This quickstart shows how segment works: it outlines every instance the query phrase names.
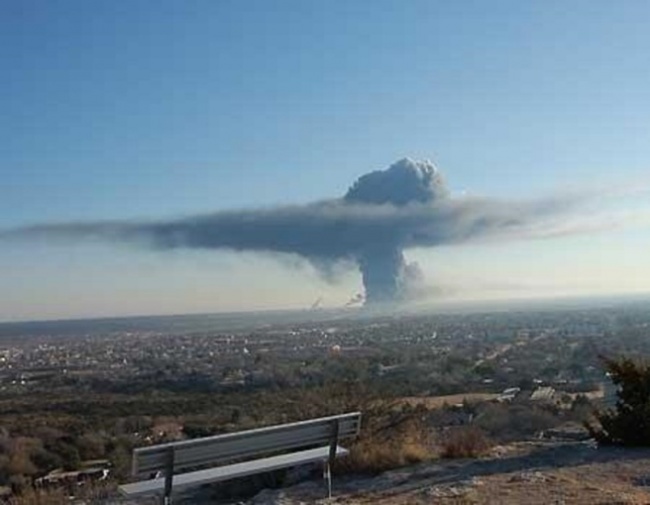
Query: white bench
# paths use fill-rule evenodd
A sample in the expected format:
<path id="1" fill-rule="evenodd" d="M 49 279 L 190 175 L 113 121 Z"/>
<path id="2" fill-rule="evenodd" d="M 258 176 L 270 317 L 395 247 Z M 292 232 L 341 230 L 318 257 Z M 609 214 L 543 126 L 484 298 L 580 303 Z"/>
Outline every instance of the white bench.
<path id="1" fill-rule="evenodd" d="M 329 496 L 331 496 L 331 477 L 330 466 L 335 458 L 347 454 L 347 449 L 339 446 L 339 440 L 357 436 L 360 428 L 361 414 L 356 412 L 345 414 L 239 432 L 134 449 L 132 475 L 138 477 L 164 473 L 164 477 L 138 481 L 120 486 L 120 493 L 130 497 L 162 492 L 162 503 L 171 504 L 171 492 L 175 490 L 247 476 L 315 462 L 324 462 Z"/>

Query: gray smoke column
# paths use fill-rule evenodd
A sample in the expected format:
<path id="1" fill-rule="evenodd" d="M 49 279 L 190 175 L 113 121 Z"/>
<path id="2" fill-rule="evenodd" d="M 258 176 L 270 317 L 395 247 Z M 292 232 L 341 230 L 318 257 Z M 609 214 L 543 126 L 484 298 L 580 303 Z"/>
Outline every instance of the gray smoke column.
<path id="1" fill-rule="evenodd" d="M 572 228 L 567 218 L 580 199 L 574 196 L 523 201 L 451 196 L 438 170 L 430 162 L 402 159 L 385 170 L 374 171 L 359 178 L 342 197 L 301 205 L 216 212 L 182 218 L 151 221 L 120 221 L 49 223 L 0 232 L 0 240 L 40 240 L 64 242 L 84 240 L 124 243 L 161 250 L 181 248 L 202 249 L 218 249 L 299 255 L 325 273 L 338 263 L 353 262 L 359 267 L 364 285 L 366 304 L 392 302 L 406 298 L 412 286 L 421 283 L 421 272 L 416 264 L 406 264 L 403 249 L 473 241 L 550 237 L 560 234 L 580 233 L 580 225 Z"/>
<path id="2" fill-rule="evenodd" d="M 399 207 L 410 205 L 430 205 L 434 202 L 448 197 L 448 192 L 441 175 L 435 166 L 429 161 L 415 161 L 408 159 L 402 159 L 383 171 L 375 171 L 360 177 L 345 195 L 344 201 L 372 205 L 388 205 Z M 409 279 L 407 272 L 417 269 L 417 265 L 406 265 L 400 241 L 394 242 L 387 238 L 368 245 L 356 255 L 362 275 L 366 304 L 388 302 L 404 298 L 407 292 Z"/>

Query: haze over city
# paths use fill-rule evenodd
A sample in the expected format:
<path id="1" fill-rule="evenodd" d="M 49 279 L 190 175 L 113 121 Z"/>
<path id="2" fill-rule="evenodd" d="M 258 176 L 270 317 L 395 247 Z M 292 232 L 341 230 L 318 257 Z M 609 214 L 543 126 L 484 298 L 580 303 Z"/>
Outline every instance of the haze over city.
<path id="1" fill-rule="evenodd" d="M 0 492 L 0 505 L 262 505 L 549 504 L 650 503 L 650 130 L 649 1 L 303 0 L 25 0 L 0 3 Z"/>
<path id="2" fill-rule="evenodd" d="M 645 22 L 650 7 L 644 2 L 445 3 L 424 1 L 356 3 L 178 2 L 106 4 L 70 1 L 63 6 L 45 2 L 2 6 L 0 38 L 6 78 L 2 83 L 0 247 L 0 320 L 13 320 L 311 307 L 315 300 L 327 308 L 372 301 L 413 301 L 430 307 L 447 300 L 459 301 L 648 293 L 650 278 L 647 254 L 650 244 L 649 166 L 650 72 L 644 59 L 650 41 Z"/>

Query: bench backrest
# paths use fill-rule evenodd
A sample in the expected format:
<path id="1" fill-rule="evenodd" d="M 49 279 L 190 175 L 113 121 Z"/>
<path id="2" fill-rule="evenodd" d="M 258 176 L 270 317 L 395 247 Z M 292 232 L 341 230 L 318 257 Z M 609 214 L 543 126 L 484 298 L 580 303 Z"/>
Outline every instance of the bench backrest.
<path id="1" fill-rule="evenodd" d="M 360 428 L 361 413 L 355 412 L 346 414 L 326 417 L 299 422 L 171 443 L 135 449 L 133 460 L 133 475 L 144 475 L 159 471 L 164 471 L 169 465 L 170 452 L 173 451 L 173 471 L 207 465 L 214 465 L 240 459 L 249 459 L 260 455 L 294 449 L 329 444 L 333 438 L 342 439 L 357 436 Z"/>

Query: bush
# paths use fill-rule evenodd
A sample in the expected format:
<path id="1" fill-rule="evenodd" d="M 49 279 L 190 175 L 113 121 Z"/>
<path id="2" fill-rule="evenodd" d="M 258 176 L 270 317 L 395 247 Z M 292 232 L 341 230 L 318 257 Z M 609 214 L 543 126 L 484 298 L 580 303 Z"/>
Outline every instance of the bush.
<path id="1" fill-rule="evenodd" d="M 541 406 L 527 405 L 490 404 L 483 407 L 476 417 L 476 424 L 492 438 L 500 442 L 507 442 L 533 436 L 542 431 L 555 427 L 560 423 L 560 419 L 556 417 L 548 410 Z"/>
<path id="2" fill-rule="evenodd" d="M 475 426 L 463 426 L 451 428 L 444 433 L 440 445 L 442 458 L 474 458 L 484 455 L 493 445 L 481 429 Z"/>
<path id="3" fill-rule="evenodd" d="M 362 430 L 359 438 L 350 448 L 349 456 L 337 462 L 336 469 L 345 472 L 376 474 L 388 470 L 414 464 L 431 459 L 433 454 L 429 431 L 424 413 L 416 408 L 406 407 L 396 411 L 393 405 L 385 403 L 363 412 Z"/>
<path id="4" fill-rule="evenodd" d="M 363 439 L 351 447 L 349 456 L 341 466 L 347 471 L 353 471 L 359 473 L 377 474 L 389 470 L 414 464 L 431 459 L 432 454 L 427 446 L 417 441 L 411 441 L 401 438 L 387 442 L 376 439 Z"/>
<path id="5" fill-rule="evenodd" d="M 92 433 L 86 433 L 78 438 L 76 441 L 76 445 L 80 456 L 82 460 L 90 460 L 103 458 L 105 455 L 105 441 L 100 435 Z"/>
<path id="6" fill-rule="evenodd" d="M 586 423 L 587 428 L 592 436 L 601 444 L 614 444 L 626 446 L 650 446 L 650 364 L 624 357 L 617 359 L 603 359 L 605 366 L 613 383 L 618 386 L 616 408 L 595 412 L 599 425 Z"/>

